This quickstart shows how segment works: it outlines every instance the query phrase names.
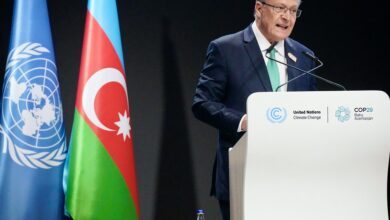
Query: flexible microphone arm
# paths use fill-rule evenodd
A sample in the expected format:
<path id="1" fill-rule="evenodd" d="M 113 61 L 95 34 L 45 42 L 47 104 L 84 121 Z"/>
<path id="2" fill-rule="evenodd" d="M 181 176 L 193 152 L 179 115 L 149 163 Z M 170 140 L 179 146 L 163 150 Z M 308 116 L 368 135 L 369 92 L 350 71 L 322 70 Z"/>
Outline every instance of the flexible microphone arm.
<path id="1" fill-rule="evenodd" d="M 318 62 L 321 63 L 317 66 L 313 68 L 308 71 L 305 71 L 301 69 L 294 66 L 290 65 L 286 63 L 281 62 L 266 55 L 266 57 L 277 62 L 300 71 L 303 74 L 300 74 L 297 76 L 278 86 L 275 90 L 276 92 L 282 87 L 299 78 L 307 74 L 311 75 L 317 78 L 323 78 L 311 73 L 314 71 L 318 69 L 324 65 L 323 62 L 322 63 L 319 59 Z M 324 78 L 323 80 L 325 80 Z"/>
<path id="2" fill-rule="evenodd" d="M 323 80 L 323 81 L 328 83 L 341 89 L 345 91 L 347 91 L 347 89 L 342 85 L 335 82 L 319 76 L 315 74 L 309 74 L 312 75 L 318 78 L 319 79 Z M 309 57 L 315 61 L 320 63 L 320 65 L 323 65 L 323 62 L 317 57 L 312 54 L 308 53 L 310 52 L 305 51 L 305 52 L 302 53 Z"/>
<path id="3" fill-rule="evenodd" d="M 319 65 L 307 71 L 301 69 L 295 66 L 280 61 L 273 58 L 268 55 L 275 46 L 276 46 L 277 42 L 274 42 L 266 51 L 266 52 L 265 56 L 269 59 L 286 66 L 290 67 L 299 71 L 303 73 L 297 76 L 278 86 L 275 90 L 277 92 L 280 88 L 297 79 L 305 75 L 306 74 L 308 74 L 325 82 L 346 91 L 345 87 L 339 84 L 332 81 L 319 76 L 313 73 L 311 73 L 324 65 L 322 61 L 318 58 L 306 51 L 301 53 L 307 56 L 311 59 L 319 63 Z"/>

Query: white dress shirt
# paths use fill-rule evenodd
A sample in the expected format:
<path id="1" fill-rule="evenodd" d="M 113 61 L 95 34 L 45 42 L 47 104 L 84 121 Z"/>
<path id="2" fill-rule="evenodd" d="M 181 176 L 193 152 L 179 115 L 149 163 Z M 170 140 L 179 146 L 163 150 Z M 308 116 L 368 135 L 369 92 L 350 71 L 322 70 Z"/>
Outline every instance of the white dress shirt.
<path id="1" fill-rule="evenodd" d="M 252 29 L 253 31 L 264 59 L 266 66 L 267 64 L 269 59 L 265 56 L 266 51 L 271 45 L 271 44 L 264 36 L 260 31 L 257 26 L 255 22 L 253 22 L 252 25 Z M 284 44 L 284 40 L 282 40 L 277 43 L 274 47 L 276 51 L 275 55 L 275 59 L 284 63 L 286 63 Z M 277 64 L 279 71 L 280 84 L 287 82 L 287 66 L 283 65 L 284 64 L 277 63 Z M 287 91 L 287 87 L 288 85 L 282 87 L 277 91 Z"/>

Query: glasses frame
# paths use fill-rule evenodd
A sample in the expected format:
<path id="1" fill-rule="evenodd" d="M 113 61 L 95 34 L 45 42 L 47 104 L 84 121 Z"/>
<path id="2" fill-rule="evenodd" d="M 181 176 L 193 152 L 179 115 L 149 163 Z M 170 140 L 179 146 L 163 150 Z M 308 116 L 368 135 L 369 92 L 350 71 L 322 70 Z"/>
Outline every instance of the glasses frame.
<path id="1" fill-rule="evenodd" d="M 264 1 L 259 1 L 263 4 L 272 8 L 275 13 L 286 13 L 288 10 L 291 16 L 292 15 L 293 17 L 298 18 L 301 16 L 302 12 L 302 10 L 298 8 L 299 9 L 291 9 L 284 6 L 276 6 L 268 3 Z"/>

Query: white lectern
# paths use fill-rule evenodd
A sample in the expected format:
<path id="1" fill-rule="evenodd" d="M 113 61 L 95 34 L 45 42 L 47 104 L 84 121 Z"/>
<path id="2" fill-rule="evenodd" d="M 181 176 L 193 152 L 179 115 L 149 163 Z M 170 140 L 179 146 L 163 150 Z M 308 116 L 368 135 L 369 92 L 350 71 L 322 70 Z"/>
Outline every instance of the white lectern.
<path id="1" fill-rule="evenodd" d="M 383 91 L 344 91 L 342 92 L 298 92 L 276 93 L 256 93 L 250 96 L 247 102 L 248 124 L 248 132 L 229 153 L 230 168 L 231 219 L 238 220 L 388 220 L 387 193 L 387 181 L 390 145 L 390 99 Z"/>

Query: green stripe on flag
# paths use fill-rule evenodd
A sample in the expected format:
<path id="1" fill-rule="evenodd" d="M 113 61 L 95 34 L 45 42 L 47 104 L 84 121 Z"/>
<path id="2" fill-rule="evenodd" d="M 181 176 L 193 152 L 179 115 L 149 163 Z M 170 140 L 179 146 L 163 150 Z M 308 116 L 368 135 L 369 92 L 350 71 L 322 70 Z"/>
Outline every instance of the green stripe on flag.
<path id="1" fill-rule="evenodd" d="M 66 207 L 74 220 L 109 220 L 134 220 L 138 219 L 135 205 L 124 179 L 116 165 L 100 141 L 85 121 L 80 116 L 76 108 L 70 146 L 70 155 L 69 168 L 68 185 L 66 197 Z"/>

